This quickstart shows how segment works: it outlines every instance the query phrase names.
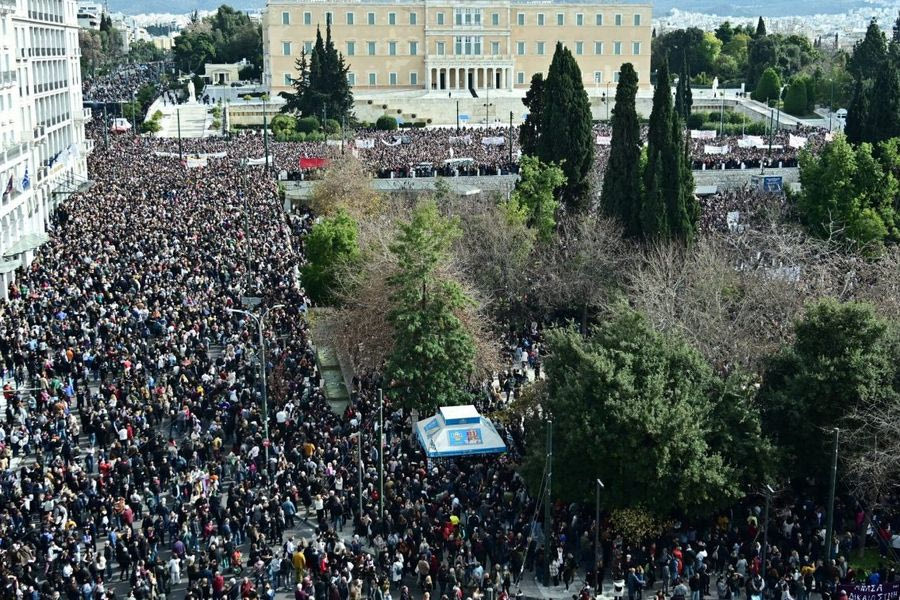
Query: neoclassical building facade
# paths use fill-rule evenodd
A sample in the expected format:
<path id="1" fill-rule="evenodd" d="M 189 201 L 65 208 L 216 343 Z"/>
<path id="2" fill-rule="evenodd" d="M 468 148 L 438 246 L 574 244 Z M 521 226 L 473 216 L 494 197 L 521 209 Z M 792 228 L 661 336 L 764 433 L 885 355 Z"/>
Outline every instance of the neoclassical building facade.
<path id="1" fill-rule="evenodd" d="M 527 88 L 534 73 L 548 70 L 557 40 L 567 46 L 578 61 L 585 86 L 607 89 L 607 84 L 615 84 L 621 64 L 632 62 L 643 86 L 649 86 L 651 38 L 651 6 L 647 4 L 593 2 L 514 0 L 485 1 L 481 0 L 327 0 L 268 0 L 263 16 L 265 83 L 276 93 L 290 88 L 290 79 L 296 76 L 295 62 L 303 51 L 310 52 L 319 26 L 324 36 L 326 22 L 331 24 L 333 41 L 349 66 L 348 79 L 357 91 L 398 89 L 443 91 Z"/>

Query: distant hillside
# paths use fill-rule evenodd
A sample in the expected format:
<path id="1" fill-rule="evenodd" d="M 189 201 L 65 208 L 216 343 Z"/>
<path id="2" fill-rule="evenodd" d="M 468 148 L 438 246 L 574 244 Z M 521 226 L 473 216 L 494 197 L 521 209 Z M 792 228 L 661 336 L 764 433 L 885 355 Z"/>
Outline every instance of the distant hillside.
<path id="1" fill-rule="evenodd" d="M 668 13 L 673 7 L 684 11 L 733 16 L 753 17 L 759 15 L 774 17 L 811 15 L 819 13 L 836 14 L 863 7 L 867 4 L 866 0 L 748 0 L 744 2 L 737 0 L 655 0 L 650 0 L 654 5 L 654 12 L 661 15 Z M 148 13 L 171 13 L 176 11 L 186 13 L 196 10 L 214 10 L 223 3 L 222 0 L 183 0 L 176 2 L 168 0 L 108 0 L 111 12 L 121 12 L 129 14 Z M 235 8 L 243 10 L 260 9 L 265 5 L 265 0 L 231 0 L 228 4 Z"/>

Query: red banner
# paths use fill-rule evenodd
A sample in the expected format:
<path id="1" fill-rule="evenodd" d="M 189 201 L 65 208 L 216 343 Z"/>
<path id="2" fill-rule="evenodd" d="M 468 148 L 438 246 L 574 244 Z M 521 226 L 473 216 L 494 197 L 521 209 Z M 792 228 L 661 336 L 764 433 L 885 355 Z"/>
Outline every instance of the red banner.
<path id="1" fill-rule="evenodd" d="M 299 165 L 300 169 L 312 169 L 323 168 L 328 164 L 328 160 L 324 158 L 299 158 Z"/>

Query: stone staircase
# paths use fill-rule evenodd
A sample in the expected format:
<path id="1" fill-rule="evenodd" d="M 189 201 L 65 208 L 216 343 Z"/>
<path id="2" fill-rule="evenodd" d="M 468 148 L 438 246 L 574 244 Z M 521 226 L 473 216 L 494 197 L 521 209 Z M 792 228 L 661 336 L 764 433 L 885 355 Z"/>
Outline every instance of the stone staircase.
<path id="1" fill-rule="evenodd" d="M 211 118 L 207 113 L 208 106 L 201 104 L 181 104 L 176 107 L 170 106 L 162 109 L 163 117 L 160 123 L 162 128 L 156 137 L 174 138 L 178 137 L 179 121 L 180 117 L 181 138 L 203 138 L 209 135 L 208 128 Z"/>

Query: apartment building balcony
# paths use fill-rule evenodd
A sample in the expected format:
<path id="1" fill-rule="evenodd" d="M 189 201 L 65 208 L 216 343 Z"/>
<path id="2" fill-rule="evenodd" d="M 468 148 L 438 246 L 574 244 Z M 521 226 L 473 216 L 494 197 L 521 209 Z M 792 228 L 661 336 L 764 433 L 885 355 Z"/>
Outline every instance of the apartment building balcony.
<path id="1" fill-rule="evenodd" d="M 17 0 L 0 0 L 0 14 L 7 14 L 15 11 L 17 7 Z"/>
<path id="2" fill-rule="evenodd" d="M 0 71 L 0 88 L 12 87 L 16 84 L 17 80 L 17 72 L 14 70 L 8 70 L 4 71 Z"/>
<path id="3" fill-rule="evenodd" d="M 80 113 L 76 113 L 75 120 L 79 122 L 84 122 L 84 123 L 92 121 L 92 110 L 89 108 L 83 108 Z"/>
<path id="4" fill-rule="evenodd" d="M 17 159 L 28 151 L 28 142 L 16 142 L 11 144 L 0 150 L 0 169 L 6 168 L 4 167 Z"/>

